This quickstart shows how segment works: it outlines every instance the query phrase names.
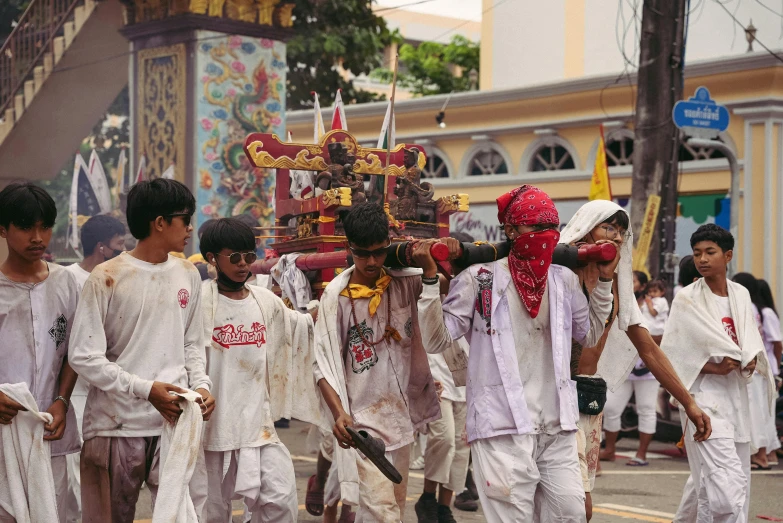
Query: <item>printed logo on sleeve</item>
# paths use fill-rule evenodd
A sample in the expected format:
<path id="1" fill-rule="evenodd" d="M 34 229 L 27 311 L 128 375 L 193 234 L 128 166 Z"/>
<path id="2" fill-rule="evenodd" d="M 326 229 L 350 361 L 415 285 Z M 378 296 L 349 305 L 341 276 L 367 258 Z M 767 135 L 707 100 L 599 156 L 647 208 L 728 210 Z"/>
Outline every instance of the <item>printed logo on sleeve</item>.
<path id="1" fill-rule="evenodd" d="M 189 292 L 185 289 L 184 288 L 179 290 L 178 295 L 178 301 L 181 308 L 186 308 L 189 302 Z"/>
<path id="2" fill-rule="evenodd" d="M 65 317 L 61 313 L 55 320 L 53 324 L 48 333 L 54 342 L 57 348 L 64 342 L 66 338 L 67 328 L 67 321 Z"/>
<path id="3" fill-rule="evenodd" d="M 213 329 L 212 341 L 224 348 L 228 349 L 233 346 L 240 346 L 255 345 L 260 348 L 266 341 L 266 326 L 254 321 L 249 330 L 245 330 L 245 325 L 236 325 L 229 324 L 219 327 Z"/>
<path id="4" fill-rule="evenodd" d="M 476 276 L 478 284 L 478 292 L 475 304 L 475 309 L 481 318 L 486 322 L 487 334 L 491 334 L 491 319 L 492 299 L 493 273 L 481 267 Z"/>
<path id="5" fill-rule="evenodd" d="M 721 320 L 725 331 L 734 342 L 739 346 L 739 342 L 735 325 L 733 318 L 729 317 L 725 317 Z"/>

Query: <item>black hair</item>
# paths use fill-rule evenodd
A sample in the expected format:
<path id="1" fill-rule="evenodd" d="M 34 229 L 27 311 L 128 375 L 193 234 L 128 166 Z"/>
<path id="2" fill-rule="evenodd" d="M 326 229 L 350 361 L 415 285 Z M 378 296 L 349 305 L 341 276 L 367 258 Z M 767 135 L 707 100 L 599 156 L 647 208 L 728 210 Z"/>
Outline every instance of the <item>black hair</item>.
<path id="1" fill-rule="evenodd" d="M 758 284 L 759 298 L 762 305 L 761 309 L 766 308 L 771 308 L 777 315 L 777 311 L 775 305 L 774 298 L 772 294 L 771 289 L 767 281 L 763 279 L 758 279 L 757 282 Z"/>
<path id="2" fill-rule="evenodd" d="M 716 243 L 724 253 L 733 250 L 735 240 L 731 233 L 727 230 L 713 223 L 709 223 L 700 226 L 692 235 L 690 241 L 691 249 L 698 243 L 704 241 L 710 241 Z"/>
<path id="3" fill-rule="evenodd" d="M 158 178 L 153 180 L 137 182 L 129 191 L 127 201 L 127 222 L 131 233 L 137 240 L 142 240 L 150 236 L 151 232 L 150 223 L 162 216 L 171 224 L 171 214 L 184 213 L 193 214 L 195 210 L 195 198 L 189 189 L 183 184 L 174 180 Z"/>
<path id="4" fill-rule="evenodd" d="M 696 268 L 693 256 L 691 255 L 686 255 L 680 260 L 679 265 L 678 283 L 683 287 L 688 286 L 701 276 Z"/>
<path id="5" fill-rule="evenodd" d="M 200 225 L 197 231 L 197 235 L 199 239 L 203 236 L 205 230 L 216 222 L 216 220 L 214 219 L 209 219 Z"/>
<path id="6" fill-rule="evenodd" d="M 125 227 L 120 221 L 113 217 L 108 215 L 97 215 L 88 219 L 81 228 L 80 234 L 82 247 L 84 256 L 88 256 L 92 255 L 99 242 L 106 244 L 116 235 L 124 236 L 125 232 Z"/>
<path id="7" fill-rule="evenodd" d="M 604 223 L 614 225 L 623 229 L 628 230 L 630 223 L 628 215 L 625 211 L 620 210 L 608 218 L 601 222 Z"/>
<path id="8" fill-rule="evenodd" d="M 647 290 L 655 289 L 660 290 L 660 291 L 665 293 L 666 291 L 666 284 L 663 280 L 659 279 L 654 279 L 647 284 Z"/>
<path id="9" fill-rule="evenodd" d="M 0 225 L 7 229 L 11 224 L 22 229 L 32 228 L 37 222 L 42 222 L 44 227 L 50 228 L 54 225 L 57 215 L 57 209 L 54 201 L 47 191 L 40 187 L 29 182 L 8 184 L 0 193 Z"/>
<path id="10" fill-rule="evenodd" d="M 216 255 L 225 248 L 229 249 L 233 252 L 240 252 L 255 251 L 256 245 L 256 240 L 252 229 L 235 216 L 230 218 L 223 218 L 215 220 L 213 224 L 205 230 L 200 242 L 200 251 L 206 261 L 208 252 Z"/>
<path id="11" fill-rule="evenodd" d="M 760 315 L 763 308 L 763 302 L 760 300 L 758 282 L 756 278 L 752 274 L 745 272 L 739 272 L 732 279 L 732 281 L 741 285 L 747 289 L 750 295 L 751 300 L 758 310 Z M 763 322 L 763 315 L 762 317 L 762 324 Z"/>
<path id="12" fill-rule="evenodd" d="M 348 241 L 358 247 L 363 248 L 388 241 L 389 237 L 389 220 L 384 210 L 380 205 L 369 202 L 365 202 L 351 207 L 350 211 L 344 216 L 343 221 L 344 231 Z"/>
<path id="13" fill-rule="evenodd" d="M 633 275 L 634 274 L 641 285 L 645 286 L 648 284 L 649 280 L 647 274 L 642 271 L 633 271 Z"/>

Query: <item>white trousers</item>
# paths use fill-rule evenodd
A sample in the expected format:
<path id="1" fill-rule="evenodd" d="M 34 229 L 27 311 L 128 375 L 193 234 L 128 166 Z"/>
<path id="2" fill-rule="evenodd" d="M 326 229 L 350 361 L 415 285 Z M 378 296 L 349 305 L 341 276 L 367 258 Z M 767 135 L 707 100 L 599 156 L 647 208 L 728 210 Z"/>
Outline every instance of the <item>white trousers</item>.
<path id="1" fill-rule="evenodd" d="M 251 499 L 244 498 L 244 502 L 252 509 L 251 523 L 269 522 L 280 523 L 296 522 L 298 517 L 298 504 L 294 468 L 288 449 L 281 443 L 273 443 L 260 447 L 260 467 L 256 472 L 259 477 L 245 478 L 250 482 L 261 482 L 257 498 Z M 232 519 L 232 499 L 239 499 L 244 497 L 235 493 L 238 480 L 238 467 L 236 456 L 232 455 L 230 464 L 224 476 L 224 462 L 225 452 L 205 451 L 205 456 L 208 481 L 208 491 L 206 507 L 206 522 L 211 523 L 230 523 Z M 261 504 L 260 509 L 254 508 Z"/>
<path id="2" fill-rule="evenodd" d="M 627 380 L 614 391 L 607 390 L 607 400 L 604 410 L 603 426 L 605 431 L 618 433 L 621 429 L 621 416 L 629 401 L 632 394 L 635 394 L 635 405 L 638 417 L 638 431 L 647 434 L 654 434 L 656 430 L 656 407 L 659 387 L 659 383 L 654 379 L 647 379 L 643 380 Z"/>
<path id="3" fill-rule="evenodd" d="M 694 429 L 692 423 L 688 422 L 686 427 L 685 442 L 691 472 L 675 521 L 685 523 L 747 523 L 750 499 L 750 443 L 736 443 L 732 438 L 711 438 L 704 442 L 698 443 L 693 440 Z"/>
<path id="4" fill-rule="evenodd" d="M 474 473 L 483 511 L 487 522 L 491 523 L 530 522 L 535 519 L 547 523 L 582 523 L 586 521 L 585 498 L 577 452 L 576 432 L 561 432 L 554 435 L 535 434 L 515 435 L 506 435 L 477 440 L 471 443 Z"/>
<path id="5" fill-rule="evenodd" d="M 66 519 L 67 523 L 76 523 L 81 517 L 81 485 L 80 462 L 80 452 L 67 455 L 66 459 L 67 463 L 68 489 L 66 504 Z M 82 428 L 83 416 L 86 403 L 86 396 L 75 395 L 71 397 L 71 405 L 74 409 L 79 437 L 82 438 Z"/>
<path id="6" fill-rule="evenodd" d="M 361 456 L 357 457 L 357 462 L 359 478 L 359 507 L 356 513 L 355 523 L 394 523 L 402 521 L 402 516 L 405 511 L 411 444 L 386 453 L 386 457 L 402 475 L 403 479 L 402 484 L 396 485 L 388 480 L 370 460 Z"/>
<path id="7" fill-rule="evenodd" d="M 68 492 L 68 480 L 66 456 L 51 457 L 51 464 L 54 482 L 56 505 L 58 515 L 59 523 L 66 523 L 66 499 Z M 1 506 L 0 508 L 0 523 L 15 523 L 16 520 L 9 515 Z"/>
<path id="8" fill-rule="evenodd" d="M 767 400 L 767 380 L 759 373 L 754 373 L 752 380 L 748 385 L 749 406 L 749 410 L 751 425 L 751 453 L 755 453 L 761 448 L 765 448 L 767 453 L 780 448 L 780 443 L 775 425 L 775 419 L 769 408 Z"/>
<path id="9" fill-rule="evenodd" d="M 459 493 L 464 489 L 470 455 L 470 448 L 466 440 L 466 426 L 467 402 L 454 402 L 444 398 L 440 402 L 442 416 L 439 420 L 429 423 L 429 432 L 424 456 L 425 462 L 424 475 L 426 479 L 441 484 L 446 489 Z"/>

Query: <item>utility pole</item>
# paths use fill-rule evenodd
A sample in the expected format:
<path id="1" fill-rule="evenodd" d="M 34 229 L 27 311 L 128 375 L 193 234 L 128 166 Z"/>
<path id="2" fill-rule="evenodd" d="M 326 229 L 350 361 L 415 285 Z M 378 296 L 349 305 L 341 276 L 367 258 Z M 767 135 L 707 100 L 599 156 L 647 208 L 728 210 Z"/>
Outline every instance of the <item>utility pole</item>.
<path id="1" fill-rule="evenodd" d="M 661 208 L 655 233 L 652 240 L 647 265 L 651 274 L 673 282 L 673 260 L 677 203 L 678 161 L 680 134 L 672 119 L 672 110 L 675 103 L 682 99 L 683 86 L 684 42 L 686 0 L 643 0 L 642 29 L 637 89 L 638 93 L 634 125 L 635 129 L 631 207 L 632 228 L 638 233 L 641 229 L 649 195 L 661 195 Z"/>

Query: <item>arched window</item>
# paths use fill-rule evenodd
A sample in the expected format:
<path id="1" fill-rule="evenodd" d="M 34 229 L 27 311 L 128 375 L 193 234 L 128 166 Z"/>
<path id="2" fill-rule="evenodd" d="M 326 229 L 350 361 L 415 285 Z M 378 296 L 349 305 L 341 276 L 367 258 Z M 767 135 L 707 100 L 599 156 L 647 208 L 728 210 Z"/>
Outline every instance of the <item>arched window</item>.
<path id="1" fill-rule="evenodd" d="M 680 145 L 678 157 L 678 161 L 682 162 L 712 159 L 725 158 L 725 156 L 722 151 L 709 147 L 694 147 L 686 141 L 682 141 Z M 724 141 L 720 136 L 717 140 L 722 142 Z"/>
<path id="2" fill-rule="evenodd" d="M 567 170 L 573 170 L 578 169 L 578 160 L 576 152 L 569 142 L 558 136 L 557 135 L 543 137 L 530 144 L 523 155 L 521 166 L 522 172 L 537 172 Z"/>
<path id="3" fill-rule="evenodd" d="M 615 133 L 606 139 L 606 154 L 607 164 L 609 167 L 616 166 L 621 166 L 632 165 L 634 145 L 633 133 L 629 130 L 628 133 Z"/>
<path id="4" fill-rule="evenodd" d="M 470 176 L 495 175 L 509 174 L 510 170 L 510 160 L 506 152 L 497 144 L 493 142 L 484 142 L 473 146 L 466 152 L 465 156 L 466 160 L 461 171 Z"/>
<path id="5" fill-rule="evenodd" d="M 430 149 L 425 167 L 422 171 L 422 178 L 449 178 L 452 170 L 445 154 L 438 149 L 434 147 Z"/>

